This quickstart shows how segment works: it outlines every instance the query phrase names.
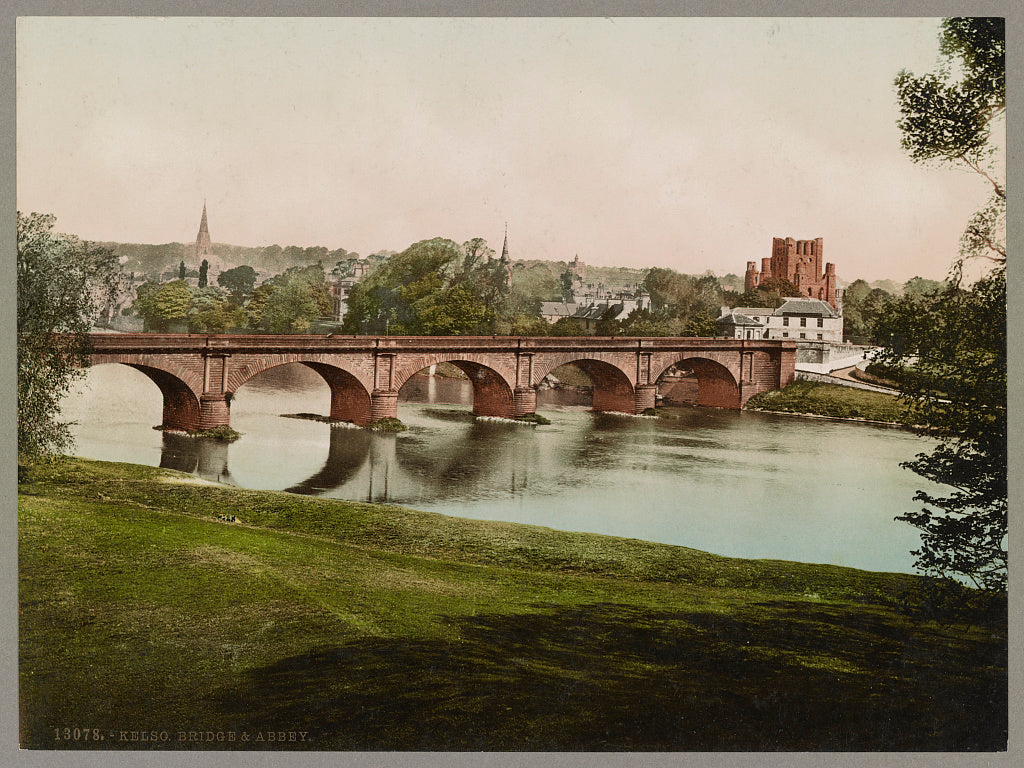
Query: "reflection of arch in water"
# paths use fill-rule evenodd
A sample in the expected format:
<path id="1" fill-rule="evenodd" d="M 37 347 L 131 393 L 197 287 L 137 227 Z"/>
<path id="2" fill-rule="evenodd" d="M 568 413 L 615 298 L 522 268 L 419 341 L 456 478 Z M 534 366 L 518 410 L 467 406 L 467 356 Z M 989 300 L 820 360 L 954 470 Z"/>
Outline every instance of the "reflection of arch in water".
<path id="1" fill-rule="evenodd" d="M 596 412 L 591 414 L 589 423 L 574 442 L 565 445 L 564 452 L 573 457 L 573 463 L 587 471 L 615 468 L 624 461 L 635 454 L 638 433 L 656 429 L 656 420 L 640 419 L 615 413 Z"/>
<path id="2" fill-rule="evenodd" d="M 321 470 L 306 480 L 286 489 L 287 492 L 312 495 L 318 495 L 343 486 L 359 471 L 366 462 L 373 433 L 361 429 L 343 428 L 331 428 L 328 456 Z"/>
<path id="3" fill-rule="evenodd" d="M 636 397 L 633 385 L 630 379 L 619 367 L 601 360 L 585 358 L 583 359 L 564 361 L 577 367 L 587 375 L 593 384 L 593 395 L 592 406 L 594 411 L 606 411 L 626 413 L 633 413 L 636 408 Z"/>
<path id="4" fill-rule="evenodd" d="M 162 438 L 160 467 L 186 472 L 211 481 L 229 484 L 234 484 L 228 466 L 228 454 L 229 444 L 224 441 L 193 437 L 174 432 L 164 432 Z"/>
<path id="5" fill-rule="evenodd" d="M 740 391 L 734 376 L 724 365 L 710 359 L 695 357 L 687 357 L 667 366 L 658 376 L 659 383 L 667 371 L 673 367 L 679 370 L 690 370 L 696 378 L 696 387 L 695 404 L 699 406 L 737 409 L 741 407 Z"/>
<path id="6" fill-rule="evenodd" d="M 412 440 L 403 435 L 395 442 L 395 459 L 403 474 L 414 478 L 440 495 L 445 496 L 490 478 L 495 480 L 488 485 L 496 488 L 521 486 L 529 472 L 529 463 L 536 459 L 537 449 L 532 428 L 508 423 L 476 421 L 461 429 L 426 432 Z"/>

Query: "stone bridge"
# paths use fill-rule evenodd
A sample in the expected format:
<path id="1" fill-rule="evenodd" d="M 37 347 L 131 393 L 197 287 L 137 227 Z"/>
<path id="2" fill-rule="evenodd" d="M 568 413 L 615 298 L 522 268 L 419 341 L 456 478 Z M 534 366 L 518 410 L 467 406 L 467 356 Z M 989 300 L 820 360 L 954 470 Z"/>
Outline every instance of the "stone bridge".
<path id="1" fill-rule="evenodd" d="M 696 338 L 406 337 L 378 337 L 326 335 L 219 335 L 147 334 L 91 334 L 90 364 L 121 363 L 143 372 L 163 393 L 163 428 L 185 430 L 204 429 L 230 424 L 231 396 L 250 379 L 275 366 L 300 362 L 323 376 L 331 391 L 330 418 L 365 425 L 385 417 L 397 417 L 398 391 L 412 375 L 436 363 L 449 362 L 465 372 L 472 384 L 475 415 L 513 418 L 536 412 L 537 386 L 553 369 L 572 362 L 594 381 L 593 410 L 637 414 L 655 405 L 658 378 L 673 365 L 681 364 L 693 371 L 698 380 L 697 405 L 738 409 L 753 395 L 791 383 L 795 376 L 796 345 L 792 341 Z"/>

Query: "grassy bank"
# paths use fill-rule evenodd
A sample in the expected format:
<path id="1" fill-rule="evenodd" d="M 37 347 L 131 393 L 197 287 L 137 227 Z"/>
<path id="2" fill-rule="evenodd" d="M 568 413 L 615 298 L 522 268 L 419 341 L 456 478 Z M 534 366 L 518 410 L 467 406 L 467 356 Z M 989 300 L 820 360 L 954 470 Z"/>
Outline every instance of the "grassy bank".
<path id="1" fill-rule="evenodd" d="M 802 380 L 797 380 L 783 389 L 765 392 L 751 398 L 746 405 L 746 409 L 815 415 L 835 418 L 856 419 L 908 425 L 909 419 L 907 408 L 893 395 L 831 384 Z"/>
<path id="2" fill-rule="evenodd" d="M 914 623 L 899 611 L 899 602 L 921 582 L 915 577 L 795 563 L 729 559 L 681 547 L 512 524 L 470 521 L 387 506 L 356 504 L 216 486 L 168 470 L 70 459 L 33 467 L 19 491 L 21 739 L 33 748 L 242 748 L 531 750 L 1000 749 L 1006 742 L 1006 629 Z M 141 744 L 131 733 L 154 732 L 169 739 Z"/>

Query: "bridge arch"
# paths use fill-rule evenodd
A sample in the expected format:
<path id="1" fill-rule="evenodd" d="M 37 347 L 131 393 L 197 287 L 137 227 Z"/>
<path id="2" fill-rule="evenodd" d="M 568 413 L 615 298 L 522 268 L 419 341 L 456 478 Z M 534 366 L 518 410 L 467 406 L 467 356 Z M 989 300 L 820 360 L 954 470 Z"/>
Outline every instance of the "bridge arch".
<path id="1" fill-rule="evenodd" d="M 538 371 L 540 380 L 561 365 L 570 364 L 577 366 L 590 378 L 593 385 L 593 410 L 629 413 L 634 413 L 637 407 L 636 392 L 631 379 L 619 366 L 607 361 L 589 357 L 579 357 L 563 360 L 554 365 L 549 365 L 548 370 Z"/>
<path id="2" fill-rule="evenodd" d="M 370 423 L 371 401 L 370 394 L 362 382 L 350 372 L 337 366 L 314 360 L 302 359 L 289 360 L 276 357 L 263 365 L 250 365 L 234 373 L 230 380 L 230 395 L 256 377 L 268 371 L 287 365 L 295 364 L 304 366 L 316 372 L 326 383 L 330 390 L 331 400 L 329 418 L 364 425 Z"/>
<path id="3" fill-rule="evenodd" d="M 157 385 L 163 397 L 162 428 L 174 430 L 193 430 L 198 428 L 201 410 L 200 399 L 187 383 L 167 370 L 137 363 L 120 363 L 141 372 Z"/>
<path id="4" fill-rule="evenodd" d="M 331 395 L 330 418 L 362 425 L 368 424 L 371 419 L 371 399 L 370 394 L 359 380 L 351 373 L 338 367 L 319 362 L 303 361 L 302 364 L 318 373 L 329 384 Z"/>
<path id="5" fill-rule="evenodd" d="M 654 379 L 658 381 L 670 367 L 687 368 L 693 372 L 697 379 L 697 399 L 695 403 L 699 406 L 737 409 L 741 408 L 741 390 L 733 373 L 725 364 L 708 358 L 693 356 L 682 358 L 665 366 Z"/>
<path id="6" fill-rule="evenodd" d="M 515 415 L 513 390 L 505 376 L 493 367 L 473 360 L 453 355 L 448 355 L 430 361 L 415 370 L 405 368 L 398 373 L 394 382 L 395 391 L 400 390 L 403 385 L 416 374 L 425 369 L 440 362 L 446 362 L 454 366 L 464 373 L 472 386 L 473 398 L 472 405 L 474 415 L 504 418 L 511 418 Z"/>

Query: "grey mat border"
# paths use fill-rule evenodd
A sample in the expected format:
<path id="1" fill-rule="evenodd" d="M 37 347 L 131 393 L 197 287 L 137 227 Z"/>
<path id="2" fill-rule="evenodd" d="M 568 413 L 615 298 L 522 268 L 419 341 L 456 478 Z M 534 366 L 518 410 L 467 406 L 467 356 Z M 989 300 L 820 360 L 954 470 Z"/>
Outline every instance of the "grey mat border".
<path id="1" fill-rule="evenodd" d="M 1024 461 L 1020 407 L 1024 399 L 1022 389 L 1010 387 L 1011 615 L 1010 670 L 1011 711 L 1008 753 L 553 753 L 452 753 L 112 752 L 23 751 L 18 748 L 17 713 L 17 576 L 15 312 L 15 20 L 18 15 L 267 16 L 900 16 L 992 15 L 1008 17 L 1007 61 L 1009 89 L 1008 136 L 1021 138 L 1024 68 L 1024 6 L 1012 0 L 974 0 L 966 3 L 935 0 L 832 2 L 817 0 L 720 0 L 716 2 L 686 2 L 607 0 L 553 0 L 549 2 L 488 0 L 417 2 L 413 0 L 325 0 L 222 2 L 150 0 L 16 0 L 0 5 L 0 167 L 4 177 L 0 189 L 0 239 L 3 257 L 0 267 L 0 401 L 0 487 L 3 503 L 0 519 L 0 766 L 367 766 L 593 766 L 910 766 L 926 768 L 1023 765 L 1024 708 L 1018 704 L 1024 667 L 1021 643 L 1022 616 L 1019 548 L 1022 542 L 1018 517 Z M 1024 330 L 1024 275 L 1018 257 L 1009 264 L 1010 381 L 1021 381 L 1021 335 Z M 1008 176 L 1010 195 L 1008 236 L 1012 245 L 1022 243 L 1022 217 L 1018 208 L 1022 178 L 1020 142 L 1010 141 Z"/>

